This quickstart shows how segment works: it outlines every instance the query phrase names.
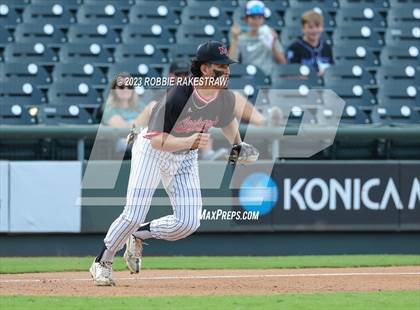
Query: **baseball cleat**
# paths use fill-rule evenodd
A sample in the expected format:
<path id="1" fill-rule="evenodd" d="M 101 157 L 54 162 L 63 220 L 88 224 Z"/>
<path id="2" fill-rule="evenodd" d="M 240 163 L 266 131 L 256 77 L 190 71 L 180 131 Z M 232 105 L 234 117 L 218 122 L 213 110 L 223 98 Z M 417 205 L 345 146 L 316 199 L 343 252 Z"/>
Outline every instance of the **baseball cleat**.
<path id="1" fill-rule="evenodd" d="M 131 235 L 128 239 L 126 243 L 126 249 L 124 254 L 124 258 L 127 266 L 130 271 L 131 274 L 138 273 L 140 273 L 139 272 L 141 268 L 141 259 L 143 247 L 143 243 L 142 240 Z"/>
<path id="2" fill-rule="evenodd" d="M 114 280 L 112 278 L 112 263 L 110 262 L 96 262 L 94 261 L 91 266 L 90 268 L 90 272 L 93 279 L 95 285 L 98 286 L 114 286 L 115 284 Z"/>

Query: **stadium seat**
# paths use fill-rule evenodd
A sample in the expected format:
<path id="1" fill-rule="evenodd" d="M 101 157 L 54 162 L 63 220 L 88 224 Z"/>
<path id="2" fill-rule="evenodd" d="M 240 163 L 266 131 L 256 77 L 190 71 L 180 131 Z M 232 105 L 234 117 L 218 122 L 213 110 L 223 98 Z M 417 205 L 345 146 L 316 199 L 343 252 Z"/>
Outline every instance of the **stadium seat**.
<path id="1" fill-rule="evenodd" d="M 89 63 L 93 65 L 100 66 L 107 66 L 113 62 L 113 57 L 111 53 L 100 45 L 95 43 L 91 44 L 67 44 L 61 47 L 59 54 L 60 60 L 65 63 Z"/>
<path id="2" fill-rule="evenodd" d="M 50 65 L 54 63 L 59 60 L 53 49 L 44 45 L 44 44 L 38 42 L 33 44 L 29 43 L 16 43 L 8 44 L 5 48 L 4 54 L 4 58 L 6 62 L 28 62 L 35 63 L 39 65 Z"/>
<path id="3" fill-rule="evenodd" d="M 0 105 L 5 103 L 8 104 L 18 104 L 24 106 L 33 106 L 41 104 L 46 101 L 41 91 L 34 85 L 27 81 L 23 78 L 18 80 L 10 81 L 10 80 L 2 82 L 0 88 Z"/>
<path id="4" fill-rule="evenodd" d="M 420 46 L 402 45 L 398 45 L 396 46 L 386 46 L 381 50 L 380 58 L 382 65 L 395 65 L 397 64 L 403 67 L 411 65 L 415 67 L 420 68 L 420 56 L 419 54 Z"/>
<path id="5" fill-rule="evenodd" d="M 32 1 L 29 0 L 2 0 L 1 3 L 10 7 L 16 8 L 21 10 L 22 9 L 26 6 Z"/>
<path id="6" fill-rule="evenodd" d="M 123 29 L 121 36 L 124 43 L 151 44 L 158 46 L 167 46 L 175 42 L 174 38 L 168 29 L 163 28 L 161 24 L 155 23 L 157 24 L 134 24 L 126 25 Z"/>
<path id="7" fill-rule="evenodd" d="M 378 68 L 376 75 L 376 79 L 379 85 L 385 82 L 393 82 L 397 83 L 410 81 L 413 85 L 420 85 L 420 69 L 413 66 L 402 66 L 399 64 L 395 64 L 391 65 L 385 65 Z"/>
<path id="8" fill-rule="evenodd" d="M 44 5 L 48 5 L 53 6 L 51 5 L 59 4 L 71 10 L 75 10 L 85 1 L 83 0 L 30 0 L 31 4 L 33 4 L 40 5 L 38 4 Z"/>
<path id="9" fill-rule="evenodd" d="M 104 24 L 99 24 L 95 25 L 91 24 L 87 25 L 77 25 L 79 24 L 70 26 L 67 34 L 69 43 L 95 43 L 100 44 L 106 47 L 112 47 L 120 43 L 120 39 L 116 31 Z"/>
<path id="10" fill-rule="evenodd" d="M 40 108 L 38 117 L 39 123 L 47 125 L 75 124 L 83 125 L 92 124 L 93 122 L 91 115 L 83 108 L 78 105 L 79 104 L 72 102 L 74 103 L 62 104 L 64 103 L 56 104 L 49 104 L 43 105 L 38 108 Z"/>
<path id="11" fill-rule="evenodd" d="M 2 2 L 0 5 L 0 26 L 5 28 L 7 29 L 11 29 L 15 28 L 16 25 L 21 22 L 21 18 L 18 13 L 15 7 Z"/>
<path id="12" fill-rule="evenodd" d="M 170 27 L 176 30 L 176 25 L 179 25 L 181 22 L 180 18 L 174 9 L 163 4 L 155 4 L 151 3 L 146 5 L 139 5 L 133 6 L 130 10 L 129 14 L 129 18 L 130 24 L 144 24 L 142 25 L 150 24 L 148 25 L 158 24 L 165 27 Z"/>
<path id="13" fill-rule="evenodd" d="M 17 104 L 4 103 L 0 103 L 0 123 L 3 125 L 31 125 L 36 124 L 36 118 L 31 116 L 28 111 L 27 107 Z"/>
<path id="14" fill-rule="evenodd" d="M 137 2 L 134 0 L 83 0 L 83 4 L 92 5 L 101 5 L 106 4 L 104 5 L 110 4 L 119 9 L 123 10 L 128 11 L 130 7 L 132 7 Z"/>
<path id="15" fill-rule="evenodd" d="M 38 86 L 47 86 L 51 83 L 51 79 L 46 69 L 42 66 L 40 66 L 35 63 L 16 62 L 18 63 L 0 63 L 0 80 L 2 83 L 8 81 L 17 81 L 21 80 Z"/>
<path id="16" fill-rule="evenodd" d="M 334 30 L 333 38 L 334 46 L 352 46 L 356 45 L 365 47 L 374 51 L 380 51 L 384 43 L 384 42 L 380 35 L 368 26 L 359 26 L 355 27 L 351 26 L 339 26 Z"/>
<path id="17" fill-rule="evenodd" d="M 113 65 L 109 68 L 107 76 L 108 84 L 120 73 L 127 73 L 134 77 L 157 77 L 161 76 L 157 70 L 146 65 L 141 63 L 131 62 L 118 62 Z"/>
<path id="18" fill-rule="evenodd" d="M 350 45 L 348 46 L 333 46 L 333 52 L 334 60 L 336 64 L 340 64 L 359 65 L 363 67 L 374 67 L 379 65 L 379 61 L 375 55 L 372 51 L 363 46 L 357 45 Z"/>
<path id="19" fill-rule="evenodd" d="M 221 31 L 217 26 L 210 23 L 203 22 L 205 23 L 199 23 L 183 24 L 178 28 L 176 36 L 177 43 L 190 43 L 199 44 L 211 39 L 215 40 L 220 41 L 226 44 L 228 42 L 228 38 L 226 34 Z"/>
<path id="20" fill-rule="evenodd" d="M 62 30 L 58 28 L 51 24 L 31 23 L 24 23 L 17 25 L 14 35 L 16 42 L 27 43 L 34 43 L 41 42 L 49 46 L 59 46 L 67 40 L 65 35 Z"/>
<path id="21" fill-rule="evenodd" d="M 89 63 L 82 63 L 78 62 L 76 63 L 59 63 L 55 65 L 53 70 L 52 75 L 54 82 L 66 82 L 66 81 L 74 83 L 78 82 L 79 83 L 84 82 L 96 88 L 100 88 L 106 86 L 107 80 L 103 72 L 98 68 Z"/>
<path id="22" fill-rule="evenodd" d="M 325 82 L 325 88 L 332 90 L 346 102 L 346 105 L 351 105 L 353 106 L 370 108 L 372 105 L 376 104 L 376 99 L 369 89 L 365 88 L 362 82 L 351 80 L 333 80 L 331 81 L 327 79 Z"/>
<path id="23" fill-rule="evenodd" d="M 169 49 L 168 54 L 170 61 L 172 61 L 179 58 L 186 58 L 190 59 L 195 56 L 197 48 L 196 44 L 185 43 L 187 44 L 175 44 L 170 46 Z"/>
<path id="24" fill-rule="evenodd" d="M 340 122 L 340 126 L 343 125 L 364 124 L 369 124 L 370 120 L 366 112 L 361 109 L 360 107 L 351 105 L 346 105 L 341 116 Z"/>
<path id="25" fill-rule="evenodd" d="M 329 12 L 333 11 L 335 10 L 328 6 L 323 7 L 315 4 L 315 2 L 310 2 L 313 3 L 309 6 L 290 7 L 285 13 L 284 18 L 285 25 L 289 27 L 295 27 L 300 26 L 301 17 L 303 13 L 309 10 L 313 9 L 322 15 L 324 19 L 324 29 L 328 31 L 333 29 L 336 25 L 334 20 Z"/>
<path id="26" fill-rule="evenodd" d="M 76 20 L 71 14 L 69 10 L 70 6 L 69 1 L 39 1 L 40 5 L 33 2 L 25 7 L 22 17 L 24 23 L 32 23 L 51 24 L 57 27 L 62 27 L 66 28 L 70 25 L 76 22 Z"/>
<path id="27" fill-rule="evenodd" d="M 259 69 L 256 66 L 252 65 L 239 64 L 235 64 L 235 65 L 230 66 L 230 74 L 229 78 L 238 79 L 242 77 L 246 78 L 247 77 L 251 77 L 254 81 L 254 85 L 259 86 L 261 86 L 268 85 L 270 82 L 269 78 L 265 76 L 265 74 Z"/>
<path id="28" fill-rule="evenodd" d="M 377 106 L 372 110 L 371 115 L 372 124 L 389 125 L 414 124 L 420 124 L 420 114 L 408 106 Z"/>
<path id="29" fill-rule="evenodd" d="M 387 10 L 390 6 L 389 0 L 339 0 L 340 6 L 340 10 L 344 8 L 348 8 L 365 7 L 379 10 L 382 12 L 386 12 Z"/>
<path id="30" fill-rule="evenodd" d="M 299 82 L 305 81 L 305 85 L 316 86 L 320 84 L 320 82 L 316 72 L 309 67 L 305 65 L 295 64 L 288 64 L 284 65 L 280 65 L 276 67 L 275 73 L 273 75 L 273 79 L 272 83 L 275 84 L 277 83 L 276 80 L 295 80 Z"/>
<path id="31" fill-rule="evenodd" d="M 404 6 L 408 4 L 409 5 L 414 4 L 418 4 L 419 2 L 419 0 L 389 0 L 390 2 L 390 6 L 393 7 L 397 7 Z"/>
<path id="32" fill-rule="evenodd" d="M 6 29 L 2 27 L 0 29 L 0 45 L 1 47 L 5 47 L 8 44 L 12 42 L 13 42 L 13 37 L 10 32 Z"/>
<path id="33" fill-rule="evenodd" d="M 128 23 L 128 18 L 124 14 L 121 9 L 122 4 L 120 0 L 116 4 L 110 3 L 107 1 L 100 1 L 96 4 L 84 4 L 78 8 L 77 15 L 77 22 L 80 24 L 104 24 L 112 28 L 120 28 L 124 25 Z"/>
<path id="34" fill-rule="evenodd" d="M 137 5 L 146 5 L 144 6 L 156 5 L 157 7 L 162 5 L 168 8 L 170 8 L 174 10 L 178 13 L 180 13 L 187 4 L 187 0 L 136 0 L 135 3 Z"/>
<path id="35" fill-rule="evenodd" d="M 367 86 L 371 85 L 375 85 L 375 79 L 368 71 L 363 69 L 360 65 L 342 64 L 337 64 L 328 68 L 324 74 L 323 77 L 326 85 L 330 85 L 336 82 L 346 82 L 356 83 Z"/>
<path id="36" fill-rule="evenodd" d="M 405 25 L 410 26 L 418 26 L 420 19 L 420 3 L 414 4 L 408 3 L 401 6 L 395 7 L 391 7 L 388 13 L 387 20 L 389 27 L 396 27 L 394 26 L 400 27 Z"/>
<path id="37" fill-rule="evenodd" d="M 64 81 L 66 82 L 57 82 L 52 84 L 48 91 L 48 96 L 49 104 L 76 104 L 81 107 L 88 108 L 97 108 L 102 102 L 102 98 L 98 92 L 90 85 L 84 81 L 78 82 Z"/>
<path id="38" fill-rule="evenodd" d="M 151 44 L 138 44 L 131 43 L 129 44 L 122 44 L 117 46 L 114 53 L 115 62 L 132 62 L 143 63 L 146 65 L 161 67 L 168 62 L 167 58 L 161 51 Z"/>
<path id="39" fill-rule="evenodd" d="M 420 46 L 420 19 L 419 22 L 416 26 L 412 25 L 412 26 L 389 27 L 386 31 L 385 39 L 388 45 L 397 45 L 401 44 L 406 45 L 415 45 Z"/>
<path id="40" fill-rule="evenodd" d="M 414 81 L 400 79 L 397 83 L 393 80 L 388 80 L 384 81 L 378 91 L 378 103 L 383 106 L 409 106 L 418 109 L 420 106 L 420 88 L 419 84 Z"/>
<path id="41" fill-rule="evenodd" d="M 360 27 L 365 25 L 371 28 L 376 31 L 385 31 L 386 26 L 386 22 L 385 18 L 381 15 L 379 10 L 374 8 L 366 7 L 349 7 L 347 8 L 341 8 L 337 12 L 335 19 L 336 23 L 340 26 L 356 26 Z"/>
<path id="42" fill-rule="evenodd" d="M 232 24 L 231 16 L 227 11 L 220 8 L 214 5 L 206 6 L 201 5 L 199 6 L 189 6 L 184 9 L 181 16 L 183 23 L 193 24 L 191 23 L 197 22 L 198 24 L 205 23 L 211 24 L 216 26 L 222 29 L 228 30 Z"/>
<path id="43" fill-rule="evenodd" d="M 188 6 L 186 7 L 209 7 L 214 5 L 215 6 L 219 8 L 224 10 L 228 10 L 232 12 L 239 6 L 239 2 L 236 0 L 232 0 L 228 1 L 224 0 L 188 0 Z"/>
<path id="44" fill-rule="evenodd" d="M 339 6 L 339 1 L 337 0 L 289 0 L 290 7 L 306 7 L 309 9 L 311 9 L 315 7 L 323 7 L 332 9 L 340 7 Z"/>

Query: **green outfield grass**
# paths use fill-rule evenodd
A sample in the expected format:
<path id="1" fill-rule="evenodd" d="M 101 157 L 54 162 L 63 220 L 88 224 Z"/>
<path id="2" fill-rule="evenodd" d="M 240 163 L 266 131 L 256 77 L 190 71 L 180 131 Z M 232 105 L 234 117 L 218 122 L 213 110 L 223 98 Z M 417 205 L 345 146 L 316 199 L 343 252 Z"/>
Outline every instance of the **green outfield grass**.
<path id="1" fill-rule="evenodd" d="M 360 310 L 364 309 L 375 310 L 394 310 L 398 309 L 405 310 L 418 310 L 420 306 L 420 291 L 407 291 L 405 292 L 385 292 L 351 293 L 305 294 L 290 294 L 259 296 L 199 296 L 155 297 L 151 298 L 139 297 L 130 297 L 126 298 L 118 297 L 109 298 L 99 297 L 42 297 L 14 296 L 0 297 L 0 306 L 4 309 L 70 309 L 74 310 L 81 309 L 122 309 L 126 310 L 133 309 L 236 309 L 297 309 L 301 310 L 314 309 L 345 309 Z"/>
<path id="2" fill-rule="evenodd" d="M 181 256 L 165 257 L 145 257 L 143 260 L 143 269 L 259 269 L 284 268 L 338 267 L 386 266 L 420 265 L 420 255 L 326 255 L 324 256 L 278 256 L 256 257 L 249 256 L 245 257 L 210 257 L 206 256 L 200 257 Z M 94 257 L 7 257 L 5 258 L 0 258 L 0 273 L 48 272 L 73 271 L 86 271 L 89 267 Z M 114 270 L 125 270 L 126 268 L 122 258 L 118 256 L 114 262 Z"/>

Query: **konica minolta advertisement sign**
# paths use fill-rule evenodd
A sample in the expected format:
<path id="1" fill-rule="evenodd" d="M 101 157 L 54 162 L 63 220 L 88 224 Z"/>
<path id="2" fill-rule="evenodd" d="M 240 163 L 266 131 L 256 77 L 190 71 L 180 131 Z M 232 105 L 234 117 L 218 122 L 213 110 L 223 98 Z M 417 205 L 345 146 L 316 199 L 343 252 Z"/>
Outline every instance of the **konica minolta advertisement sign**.
<path id="1" fill-rule="evenodd" d="M 235 188 L 236 186 L 234 210 L 259 211 L 260 216 L 258 221 L 235 221 L 233 225 L 262 225 L 277 230 L 343 230 L 369 230 L 393 229 L 416 230 L 420 229 L 420 166 L 418 162 L 388 162 L 384 163 L 364 162 L 357 163 L 353 161 L 348 163 L 308 162 L 279 163 L 268 169 L 262 165 L 258 167 L 244 167 L 236 175 Z"/>

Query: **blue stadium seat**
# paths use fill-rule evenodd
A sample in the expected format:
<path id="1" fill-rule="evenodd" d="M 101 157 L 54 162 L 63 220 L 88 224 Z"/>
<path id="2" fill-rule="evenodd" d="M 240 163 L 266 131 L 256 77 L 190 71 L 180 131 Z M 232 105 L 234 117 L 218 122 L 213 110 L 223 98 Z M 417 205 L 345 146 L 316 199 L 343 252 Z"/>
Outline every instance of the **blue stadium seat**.
<path id="1" fill-rule="evenodd" d="M 95 43 L 100 44 L 106 47 L 112 47 L 116 45 L 121 41 L 116 31 L 104 24 L 99 24 L 95 25 L 91 24 L 87 25 L 85 24 L 83 25 L 74 25 L 70 26 L 67 36 L 70 43 Z"/>
<path id="2" fill-rule="evenodd" d="M 385 31 L 386 27 L 386 21 L 385 19 L 378 9 L 367 7 L 350 7 L 346 8 L 341 8 L 337 12 L 335 19 L 337 25 L 342 26 L 356 26 L 360 27 L 365 25 L 377 31 Z"/>
<path id="3" fill-rule="evenodd" d="M 359 65 L 363 67 L 374 67 L 379 65 L 379 61 L 375 55 L 372 51 L 363 46 L 357 45 L 347 45 L 343 46 L 333 46 L 333 54 L 335 63 L 342 64 Z"/>
<path id="4" fill-rule="evenodd" d="M 129 16 L 129 20 L 131 24 L 141 24 L 145 25 L 158 24 L 164 27 L 170 27 L 176 30 L 176 26 L 180 24 L 181 20 L 176 10 L 163 4 L 155 4 L 151 3 L 146 5 L 138 5 L 134 6 L 130 9 Z"/>
<path id="5" fill-rule="evenodd" d="M 356 27 L 350 26 L 340 26 L 335 29 L 333 36 L 333 41 L 335 46 L 341 46 L 348 45 L 352 46 L 356 45 L 365 47 L 374 51 L 380 51 L 384 43 L 384 42 L 380 35 L 368 26 L 360 26 Z"/>
<path id="6" fill-rule="evenodd" d="M 116 49 L 114 54 L 115 62 L 126 62 L 141 63 L 148 66 L 155 68 L 164 68 L 166 63 L 168 62 L 167 58 L 161 51 L 151 44 L 136 44 L 132 43 L 130 44 L 124 44 L 118 45 Z"/>
<path id="7" fill-rule="evenodd" d="M 365 7 L 379 10 L 382 12 L 386 12 L 387 10 L 390 6 L 389 0 L 341 0 L 339 1 L 340 5 L 340 9 L 344 8 L 348 8 Z"/>
<path id="8" fill-rule="evenodd" d="M 2 2 L 0 5 L 0 26 L 5 28 L 8 29 L 14 29 L 17 24 L 21 22 L 21 18 L 18 13 L 15 7 L 11 6 L 7 4 Z"/>
<path id="9" fill-rule="evenodd" d="M 6 29 L 2 27 L 0 29 L 0 47 L 4 47 L 8 44 L 12 42 L 13 42 L 13 37 L 10 32 Z"/>
<path id="10" fill-rule="evenodd" d="M 62 82 L 79 83 L 84 82 L 96 88 L 102 88 L 106 86 L 107 80 L 103 72 L 103 71 L 89 63 L 82 63 L 78 62 L 76 63 L 59 63 L 55 65 L 53 70 L 52 75 L 54 82 Z"/>
<path id="11" fill-rule="evenodd" d="M 101 1 L 96 4 L 84 4 L 80 6 L 77 12 L 77 20 L 79 24 L 105 24 L 111 28 L 120 28 L 124 25 L 128 23 L 128 19 L 122 11 L 121 7 L 122 3 L 117 2 L 116 4 L 110 3 L 106 1 Z"/>
<path id="12" fill-rule="evenodd" d="M 46 101 L 41 91 L 34 85 L 22 78 L 22 79 L 12 81 L 8 80 L 1 83 L 0 91 L 0 105 L 4 103 L 11 104 L 18 104 L 24 106 L 29 106 L 41 104 Z"/>
<path id="13" fill-rule="evenodd" d="M 3 125 L 31 125 L 36 124 L 36 118 L 31 116 L 28 111 L 27 107 L 18 104 L 0 103 L 0 123 Z"/>
<path id="14" fill-rule="evenodd" d="M 172 61 L 179 58 L 186 58 L 190 59 L 194 57 L 196 53 L 197 48 L 197 44 L 186 43 L 184 44 L 175 44 L 170 46 L 169 48 L 168 55 L 170 59 L 170 61 Z"/>
<path id="15" fill-rule="evenodd" d="M 136 0 L 136 5 L 143 5 L 148 6 L 153 5 L 157 6 L 157 7 L 162 5 L 166 7 L 174 10 L 179 13 L 182 12 L 183 8 L 187 6 L 187 1 L 185 0 Z"/>
<path id="16" fill-rule="evenodd" d="M 399 64 L 393 64 L 391 65 L 385 65 L 378 68 L 376 75 L 376 79 L 378 84 L 380 85 L 385 82 L 393 82 L 397 83 L 402 82 L 410 82 L 415 85 L 420 85 L 420 69 L 413 66 L 402 66 Z"/>
<path id="17" fill-rule="evenodd" d="M 50 87 L 48 91 L 48 96 L 49 104 L 76 104 L 81 107 L 88 108 L 95 108 L 99 107 L 102 102 L 102 98 L 99 92 L 90 85 L 84 81 L 79 82 L 75 81 L 72 84 L 71 81 L 65 81 L 53 83 Z"/>
<path id="18" fill-rule="evenodd" d="M 68 63 L 89 63 L 96 66 L 107 66 L 113 62 L 113 57 L 109 50 L 106 49 L 98 44 L 95 43 L 91 44 L 67 44 L 61 47 L 59 55 L 61 62 Z"/>
<path id="19" fill-rule="evenodd" d="M 130 7 L 132 7 L 137 2 L 134 0 L 83 0 L 83 4 L 86 5 L 107 5 L 109 4 L 119 9 L 119 10 L 128 11 Z"/>
<path id="20" fill-rule="evenodd" d="M 414 26 L 419 24 L 420 18 L 420 4 L 411 4 L 409 3 L 404 5 L 396 7 L 391 7 L 388 13 L 387 19 L 389 28 L 395 26 L 399 27 L 405 25 L 410 26 Z"/>
<path id="21" fill-rule="evenodd" d="M 362 83 L 356 80 L 325 80 L 325 88 L 332 90 L 346 102 L 346 105 L 349 105 L 369 108 L 377 103 L 375 97 L 370 90 L 365 87 Z"/>
<path id="22" fill-rule="evenodd" d="M 109 84 L 119 73 L 127 73 L 134 77 L 157 77 L 161 76 L 157 70 L 153 68 L 141 63 L 131 62 L 118 62 L 109 68 L 107 76 L 108 82 Z"/>
<path id="23" fill-rule="evenodd" d="M 407 106 L 378 106 L 373 109 L 371 113 L 371 117 L 372 123 L 376 124 L 385 125 L 392 125 L 415 124 L 420 124 L 420 114 L 411 108 Z"/>
<path id="24" fill-rule="evenodd" d="M 189 6 L 184 9 L 181 15 L 181 18 L 184 24 L 186 23 L 191 24 L 197 22 L 198 24 L 205 23 L 216 25 L 220 28 L 228 30 L 232 24 L 231 16 L 227 11 L 222 9 L 218 7 L 214 4 L 206 6 L 200 4 L 200 6 Z"/>
<path id="25" fill-rule="evenodd" d="M 420 68 L 420 46 L 405 45 L 398 45 L 396 46 L 386 46 L 382 49 L 381 53 L 380 58 L 382 65 L 395 65 L 406 66 L 411 65 L 415 67 Z"/>
<path id="26" fill-rule="evenodd" d="M 29 0 L 2 0 L 1 3 L 8 6 L 10 9 L 10 7 L 18 9 L 22 9 L 30 3 L 32 2 Z"/>
<path id="27" fill-rule="evenodd" d="M 419 22 L 416 26 L 411 26 L 409 25 L 396 27 L 390 26 L 386 31 L 385 39 L 388 45 L 401 45 L 399 44 L 408 45 L 416 45 L 420 46 L 420 19 Z"/>
<path id="28" fill-rule="evenodd" d="M 230 79 L 251 78 L 254 80 L 254 85 L 258 87 L 268 85 L 270 82 L 270 78 L 266 77 L 264 73 L 254 65 L 237 64 L 233 64 L 235 65 L 230 66 Z"/>
<path id="29" fill-rule="evenodd" d="M 404 105 L 412 107 L 417 109 L 420 108 L 420 88 L 419 84 L 414 81 L 400 79 L 397 83 L 393 80 L 387 80 L 383 82 L 380 86 L 377 97 L 378 97 L 378 103 L 383 106 L 400 106 Z"/>
<path id="30" fill-rule="evenodd" d="M 414 4 L 418 4 L 420 3 L 419 0 L 390 0 L 390 6 L 393 7 L 398 7 L 408 5 Z"/>
<path id="31" fill-rule="evenodd" d="M 54 64 L 59 59 L 52 48 L 48 47 L 41 43 L 33 43 L 35 44 L 27 43 L 13 43 L 7 45 L 4 52 L 4 58 L 6 62 L 31 62 L 35 63 L 39 65 L 49 65 Z"/>
<path id="32" fill-rule="evenodd" d="M 320 81 L 315 71 L 311 70 L 311 68 L 305 65 L 295 64 L 288 64 L 282 65 L 277 66 L 274 74 L 273 75 L 273 79 L 272 83 L 277 84 L 276 80 L 296 80 L 299 86 L 301 82 L 305 82 L 305 85 L 316 86 L 320 84 Z"/>
<path id="33" fill-rule="evenodd" d="M 178 28 L 176 36 L 177 43 L 192 43 L 199 44 L 210 39 L 220 41 L 226 44 L 228 42 L 228 38 L 226 34 L 221 31 L 217 26 L 210 23 L 204 23 L 199 23 L 183 24 Z"/>
<path id="34" fill-rule="evenodd" d="M 38 108 L 40 108 L 38 117 L 39 123 L 47 125 L 75 124 L 84 125 L 92 124 L 93 122 L 91 115 L 83 108 L 78 105 L 76 102 L 64 104 L 63 103 L 57 104 L 49 104 L 43 105 Z"/>
<path id="35" fill-rule="evenodd" d="M 47 5 L 52 6 L 56 4 L 58 4 L 62 6 L 64 6 L 68 9 L 72 10 L 76 10 L 84 1 L 85 0 L 30 0 L 32 6 L 33 4 L 40 5 Z"/>
<path id="36" fill-rule="evenodd" d="M 63 43 L 65 43 L 67 39 L 63 31 L 58 28 L 52 24 L 30 23 L 22 23 L 17 26 L 14 34 L 16 42 L 27 43 L 34 43 L 41 42 L 49 46 L 59 46 Z"/>
<path id="37" fill-rule="evenodd" d="M 330 85 L 336 82 L 343 82 L 343 83 L 347 82 L 356 83 L 367 86 L 371 85 L 375 85 L 375 80 L 371 73 L 364 69 L 360 65 L 342 64 L 337 64 L 328 68 L 324 74 L 323 77 L 326 85 Z"/>
<path id="38" fill-rule="evenodd" d="M 305 12 L 309 10 L 314 9 L 323 16 L 324 20 L 324 29 L 328 31 L 333 29 L 336 25 L 334 20 L 330 12 L 334 10 L 327 6 L 326 7 L 322 7 L 314 3 L 310 6 L 296 7 L 292 7 L 287 10 L 284 16 L 284 21 L 286 26 L 296 27 L 301 25 L 301 17 Z"/>
<path id="39" fill-rule="evenodd" d="M 205 7 L 215 6 L 217 7 L 224 10 L 228 10 L 232 12 L 239 6 L 239 2 L 236 0 L 227 1 L 225 0 L 188 0 L 188 5 L 187 7 L 193 6 L 198 7 L 196 6 Z"/>
<path id="40" fill-rule="evenodd" d="M 368 116 L 366 112 L 361 109 L 360 107 L 347 104 L 344 109 L 342 115 L 340 119 L 340 126 L 344 125 L 369 124 L 370 122 L 369 116 Z"/>
<path id="41" fill-rule="evenodd" d="M 337 0 L 289 0 L 290 7 L 305 7 L 309 9 L 313 9 L 315 7 L 322 8 L 328 8 L 332 10 L 338 8 L 339 6 L 339 1 Z"/>
<path id="42" fill-rule="evenodd" d="M 26 6 L 22 15 L 23 23 L 32 23 L 51 24 L 57 27 L 67 27 L 72 24 L 76 22 L 76 20 L 71 14 L 69 10 L 69 2 L 65 1 L 59 2 L 61 1 L 44 1 L 46 2 L 40 1 L 41 4 L 32 3 L 32 4 Z"/>
<path id="43" fill-rule="evenodd" d="M 131 25 L 126 25 L 123 29 L 121 36 L 124 43 L 150 44 L 158 46 L 167 46 L 175 42 L 175 40 L 173 36 L 168 29 L 163 28 L 161 24 L 129 24 Z"/>
<path id="44" fill-rule="evenodd" d="M 0 80 L 2 83 L 8 81 L 14 81 L 23 80 L 33 85 L 42 86 L 47 86 L 51 83 L 51 79 L 46 69 L 42 66 L 40 66 L 35 63 L 16 62 L 18 63 L 0 63 Z"/>

